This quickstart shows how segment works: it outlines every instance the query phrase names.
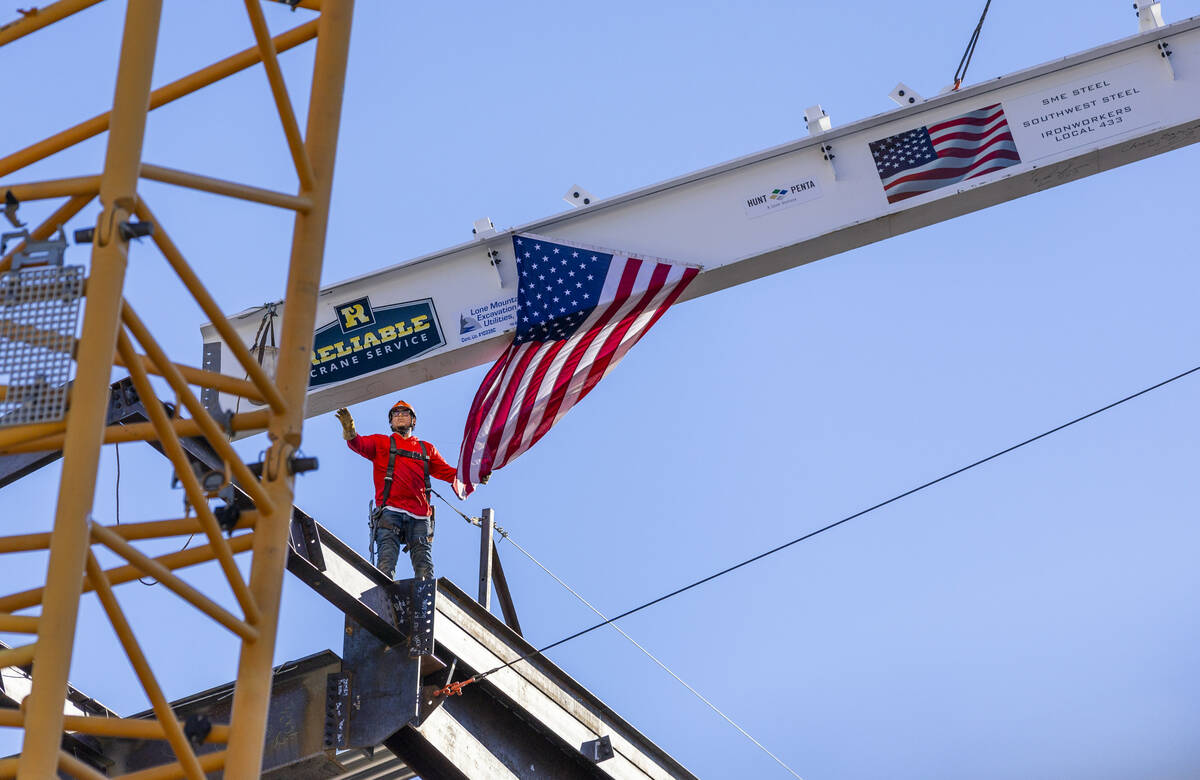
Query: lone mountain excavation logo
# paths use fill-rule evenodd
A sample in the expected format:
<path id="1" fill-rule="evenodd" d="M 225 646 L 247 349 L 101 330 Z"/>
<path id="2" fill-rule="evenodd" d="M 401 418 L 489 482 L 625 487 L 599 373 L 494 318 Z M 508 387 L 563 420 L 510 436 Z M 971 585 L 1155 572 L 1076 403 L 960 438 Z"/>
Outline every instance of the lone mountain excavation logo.
<path id="1" fill-rule="evenodd" d="M 444 344 L 445 340 L 431 298 L 372 308 L 368 298 L 364 297 L 334 307 L 338 319 L 319 328 L 315 333 L 310 372 L 310 388 L 341 382 L 403 363 Z"/>

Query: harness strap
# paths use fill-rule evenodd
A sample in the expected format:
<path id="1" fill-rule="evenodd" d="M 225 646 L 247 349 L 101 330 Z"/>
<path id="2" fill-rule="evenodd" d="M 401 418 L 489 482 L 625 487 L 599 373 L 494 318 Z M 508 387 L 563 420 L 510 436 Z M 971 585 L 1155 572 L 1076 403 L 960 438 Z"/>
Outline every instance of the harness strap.
<path id="1" fill-rule="evenodd" d="M 432 507 L 430 464 L 430 459 L 426 441 L 417 440 L 421 450 L 421 454 L 397 448 L 394 436 L 390 440 L 389 459 L 385 479 L 384 490 L 380 507 L 386 506 L 389 496 L 394 473 L 395 460 L 397 456 L 421 461 L 423 465 L 423 475 L 427 501 Z"/>
<path id="2" fill-rule="evenodd" d="M 385 473 L 384 488 L 379 507 L 380 511 L 386 506 L 389 498 L 394 475 L 395 459 L 400 452 L 395 443 L 394 434 L 389 439 L 390 445 L 389 458 L 387 468 Z"/>

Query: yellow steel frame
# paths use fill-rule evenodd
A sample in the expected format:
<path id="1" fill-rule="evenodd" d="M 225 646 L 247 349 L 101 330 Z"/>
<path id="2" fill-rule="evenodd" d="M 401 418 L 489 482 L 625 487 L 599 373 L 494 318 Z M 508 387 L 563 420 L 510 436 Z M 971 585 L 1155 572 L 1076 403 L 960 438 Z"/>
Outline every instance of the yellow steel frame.
<path id="1" fill-rule="evenodd" d="M 74 349 L 77 366 L 66 422 L 32 424 L 0 430 L 0 454 L 62 449 L 64 463 L 52 531 L 0 537 L 0 553 L 48 550 L 45 585 L 0 597 L 0 631 L 31 635 L 30 643 L 0 652 L 0 667 L 32 665 L 32 691 L 18 710 L 0 710 L 0 727 L 24 728 L 23 750 L 17 759 L 0 759 L 0 778 L 43 779 L 61 772 L 81 779 L 104 776 L 59 748 L 64 730 L 120 737 L 167 740 L 177 762 L 125 775 L 130 780 L 183 777 L 198 780 L 219 769 L 229 778 L 257 777 L 261 763 L 293 492 L 289 461 L 299 446 L 347 59 L 353 0 L 303 0 L 298 5 L 320 15 L 272 38 L 259 0 L 244 0 L 256 45 L 155 90 L 150 87 L 163 0 L 128 0 L 112 110 L 0 158 L 0 179 L 106 130 L 110 134 L 102 172 L 52 181 L 0 183 L 22 201 L 66 198 L 31 234 L 33 241 L 47 238 L 98 197 L 101 208 L 95 231 L 82 334 Z M 278 365 L 273 378 L 258 364 L 137 189 L 141 178 L 295 210 Z M 263 65 L 297 175 L 297 193 L 289 194 L 150 164 L 141 159 L 147 112 L 259 63 Z M 217 724 L 206 741 L 226 744 L 225 750 L 198 755 L 182 733 L 114 588 L 146 574 L 238 637 L 241 645 L 230 724 Z M 233 352 L 247 376 L 242 380 L 173 362 L 123 295 L 128 247 L 117 226 L 133 217 L 155 223 L 154 244 Z M 106 719 L 63 715 L 81 596 L 95 592 L 157 717 L 153 720 Z M 108 442 L 157 440 L 173 465 L 196 516 L 107 526 L 92 521 L 91 512 L 101 447 Z M 225 538 L 184 453 L 179 437 L 203 436 L 226 462 L 229 475 L 255 502 L 255 510 L 242 515 L 236 536 Z M 267 431 L 270 441 L 260 480 L 232 449 L 226 431 L 200 403 L 192 387 L 211 388 L 255 401 L 266 408 L 234 416 L 228 427 L 235 431 Z M 150 374 L 166 379 L 182 410 L 171 417 L 159 404 L 147 403 L 149 423 L 106 427 L 107 390 L 113 365 L 125 368 L 142 398 L 154 399 Z M 315 38 L 317 43 L 306 130 L 300 133 L 277 55 Z M 60 0 L 0 27 L 0 46 L 82 11 L 101 0 Z M 208 563 L 218 566 L 233 591 L 237 613 L 214 602 L 175 574 L 178 569 Z M 193 533 L 204 535 L 206 544 L 153 558 L 134 542 Z M 92 546 L 100 545 L 124 559 L 127 564 L 103 570 Z M 249 551 L 249 579 L 243 577 L 233 556 Z M 0 272 L 7 271 L 20 244 L 0 259 Z M 23 332 L 1 322 L 9 338 L 21 338 Z M 40 614 L 14 614 L 41 606 Z"/>

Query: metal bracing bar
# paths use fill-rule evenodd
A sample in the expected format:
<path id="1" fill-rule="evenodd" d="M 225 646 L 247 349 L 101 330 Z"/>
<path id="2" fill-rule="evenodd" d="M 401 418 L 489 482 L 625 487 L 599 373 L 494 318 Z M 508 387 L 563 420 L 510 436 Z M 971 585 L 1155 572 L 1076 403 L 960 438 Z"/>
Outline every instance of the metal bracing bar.
<path id="1" fill-rule="evenodd" d="M 260 55 L 276 105 L 287 141 L 296 167 L 301 192 L 307 192 L 312 189 L 314 181 L 313 171 L 287 90 L 283 76 L 259 0 L 244 0 Z"/>
<path id="2" fill-rule="evenodd" d="M 197 519 L 192 516 L 179 519 L 149 521 L 137 523 L 125 523 L 115 526 L 107 526 L 115 533 L 127 540 L 135 540 L 153 538 L 163 538 L 201 533 L 203 529 Z M 254 528 L 257 517 L 257 511 L 245 510 L 239 515 L 237 528 L 242 529 Z"/>
<path id="3" fill-rule="evenodd" d="M 102 0 L 60 0 L 45 7 L 37 9 L 32 13 L 16 21 L 0 27 L 0 47 L 96 4 Z"/>
<path id="4" fill-rule="evenodd" d="M 492 580 L 496 590 L 497 598 L 500 604 L 505 623 L 519 635 L 523 635 L 509 587 L 502 567 L 497 549 L 493 543 L 492 550 Z"/>
<path id="5" fill-rule="evenodd" d="M 176 763 L 174 763 L 122 775 L 112 780 L 177 780 L 184 776 L 181 767 Z M 227 751 L 223 750 L 202 755 L 198 759 L 203 770 L 207 773 L 226 767 L 225 776 L 230 778 L 239 777 L 258 777 L 258 769 L 249 775 L 241 775 L 233 774 L 229 771 L 226 759 Z"/>
<path id="6" fill-rule="evenodd" d="M 58 759 L 58 768 L 69 773 L 78 780 L 109 780 L 107 775 L 97 770 L 90 765 L 60 749 Z"/>
<path id="7" fill-rule="evenodd" d="M 14 433 L 23 430 L 36 428 L 43 432 L 33 439 L 23 436 L 14 436 L 18 443 L 8 444 L 7 431 L 0 431 L 0 454 L 62 450 L 66 436 L 55 432 L 64 430 L 65 426 L 60 423 L 48 423 L 37 426 L 23 426 L 11 429 Z M 121 443 L 135 441 L 157 441 L 158 435 L 149 422 L 108 426 L 104 431 L 103 443 Z M 259 431 L 267 428 L 268 414 L 266 409 L 231 415 L 229 426 L 234 431 Z M 172 418 L 172 426 L 181 437 L 198 437 L 204 435 L 196 420 Z"/>
<path id="8" fill-rule="evenodd" d="M 157 365 L 182 404 L 186 407 L 210 444 L 221 456 L 239 482 L 242 489 L 254 500 L 261 513 L 270 514 L 273 503 L 266 491 L 233 448 L 220 426 L 190 389 L 187 383 L 127 302 L 122 305 L 122 319 L 153 362 Z M 147 385 L 144 397 L 155 398 Z"/>
<path id="9" fill-rule="evenodd" d="M 13 633 L 32 633 L 36 635 L 39 621 L 38 616 L 22 616 L 7 614 L 0 614 L 0 632 Z"/>
<path id="10" fill-rule="evenodd" d="M 10 446 L 16 445 L 63 433 L 66 429 L 66 422 L 53 422 L 49 423 L 38 423 L 15 426 L 6 430 L 0 430 L 0 452 L 8 452 Z"/>
<path id="11" fill-rule="evenodd" d="M 112 119 L 112 111 L 97 116 L 17 152 L 0 159 L 0 176 L 4 176 L 108 130 Z M 150 95 L 149 108 L 152 110 L 254 65 L 259 61 L 258 47 L 251 47 L 153 91 Z M 273 38 L 276 50 L 281 52 L 290 49 L 315 37 L 319 20 L 313 20 Z"/>
<path id="12" fill-rule="evenodd" d="M 215 553 L 210 545 L 203 545 L 157 557 L 152 560 L 169 569 L 175 570 L 210 561 L 215 558 Z M 0 611 L 10 612 L 35 606 L 42 603 L 45 595 L 46 588 L 35 588 L 0 598 Z M 105 571 L 109 581 L 113 586 L 141 578 L 145 573 L 139 566 L 125 565 Z M 247 551 L 252 548 L 254 534 L 245 534 L 232 537 L 230 544 L 235 554 Z M 82 592 L 86 593 L 94 589 L 87 577 L 83 579 Z"/>
<path id="13" fill-rule="evenodd" d="M 62 732 L 63 698 L 72 656 L 85 560 L 89 545 L 88 530 L 108 404 L 108 391 L 127 261 L 128 244 L 117 227 L 129 218 L 136 195 L 137 173 L 141 157 L 162 4 L 162 0 L 128 0 L 107 150 L 99 194 L 103 210 L 97 222 L 76 378 L 71 391 L 56 512 L 46 576 L 45 599 L 38 638 L 38 652 L 27 708 L 25 736 L 18 772 L 19 780 L 41 780 L 54 774 Z"/>
<path id="14" fill-rule="evenodd" d="M 87 205 L 95 196 L 78 195 L 72 197 L 31 232 L 29 240 L 40 241 L 49 238 L 60 226 L 73 217 Z M 28 240 L 23 240 L 7 254 L 0 258 L 0 273 L 7 271 L 11 265 L 12 258 L 26 247 Z"/>
<path id="15" fill-rule="evenodd" d="M 263 395 L 253 383 L 223 374 L 173 362 L 174 367 L 189 384 L 201 387 L 217 389 L 221 392 L 239 396 L 260 403 L 266 403 Z M 147 355 L 136 355 L 144 370 L 151 374 L 162 376 L 160 369 Z M 114 365 L 128 368 L 122 356 L 116 355 Z"/>
<path id="16" fill-rule="evenodd" d="M 485 508 L 482 513 L 480 529 L 481 533 L 480 556 L 478 586 L 478 601 L 485 610 L 490 610 L 491 582 L 492 578 L 494 554 L 494 544 L 493 535 L 495 527 L 494 510 L 490 508 Z"/>
<path id="17" fill-rule="evenodd" d="M 144 201 L 139 199 L 136 210 L 139 219 L 152 222 L 157 227 L 152 237 L 158 248 L 210 320 L 245 371 L 248 377 L 261 392 L 274 413 L 283 414 L 287 407 L 277 387 L 240 338 L 221 310 Z"/>
<path id="18" fill-rule="evenodd" d="M 183 768 L 188 780 L 204 780 L 204 774 L 185 735 L 157 681 L 124 613 L 93 552 L 89 550 L 87 557 L 87 573 L 96 590 L 97 595 L 146 694 L 167 740 Z"/>
<path id="19" fill-rule="evenodd" d="M 165 733 L 161 724 L 154 720 L 90 716 L 64 715 L 64 726 L 65 730 L 97 736 L 136 739 L 165 739 Z M 0 709 L 0 727 L 22 727 L 24 714 L 19 709 Z M 205 741 L 207 743 L 223 743 L 229 739 L 229 726 L 214 724 Z"/>
<path id="20" fill-rule="evenodd" d="M 143 163 L 141 171 L 142 178 L 250 201 L 297 211 L 307 211 L 311 205 L 310 199 L 302 196 L 290 195 L 252 186 L 204 176 L 171 168 Z"/>
<path id="21" fill-rule="evenodd" d="M 313 168 L 312 210 L 296 215 L 285 295 L 282 334 L 276 378 L 279 390 L 288 404 L 285 412 L 271 417 L 269 432 L 272 443 L 264 462 L 264 484 L 272 499 L 275 511 L 260 514 L 252 563 L 251 589 L 264 613 L 258 641 L 242 643 L 231 720 L 238 726 L 229 743 L 228 777 L 252 777 L 261 769 L 280 599 L 287 556 L 293 497 L 293 477 L 286 466 L 301 441 L 320 280 L 328 225 L 333 176 L 349 49 L 354 0 L 344 0 L 324 6 L 318 21 L 320 30 L 315 56 L 306 130 L 306 149 Z"/>
<path id="22" fill-rule="evenodd" d="M 144 573 L 156 579 L 163 585 L 244 640 L 251 641 L 257 637 L 258 632 L 253 626 L 239 619 L 177 576 L 165 565 L 143 553 L 106 527 L 92 523 L 90 527 L 92 538 L 124 558 L 132 565 Z M 97 583 L 91 583 L 94 590 Z"/>
<path id="23" fill-rule="evenodd" d="M 0 537 L 0 553 L 22 552 L 49 549 L 51 534 L 47 532 L 30 534 L 14 535 Z"/>
<path id="24" fill-rule="evenodd" d="M 260 612 L 235 562 L 227 541 L 208 503 L 207 497 L 197 478 L 162 405 L 154 400 L 155 396 L 146 373 L 135 359 L 133 348 L 125 332 L 121 330 L 118 334 L 118 349 L 131 367 L 131 378 L 140 398 L 153 399 L 143 405 L 159 437 L 164 453 L 172 463 L 204 531 L 217 555 L 221 567 L 247 621 L 253 625 L 260 619 Z"/>
<path id="25" fill-rule="evenodd" d="M 14 648 L 0 650 L 0 668 L 4 668 L 14 666 L 23 666 L 29 664 L 35 657 L 37 646 L 37 642 Z"/>
<path id="26" fill-rule="evenodd" d="M 202 533 L 203 529 L 198 519 L 190 517 L 180 519 L 127 523 L 107 527 L 126 540 L 154 539 Z M 47 532 L 0 537 L 0 553 L 21 552 L 48 549 L 51 535 Z M 238 528 L 253 528 L 258 513 L 249 509 L 239 515 Z"/>
<path id="27" fill-rule="evenodd" d="M 0 189 L 10 192 L 20 201 L 31 201 L 62 197 L 94 196 L 99 192 L 100 178 L 99 174 L 90 176 L 75 177 L 19 184 L 0 185 Z"/>

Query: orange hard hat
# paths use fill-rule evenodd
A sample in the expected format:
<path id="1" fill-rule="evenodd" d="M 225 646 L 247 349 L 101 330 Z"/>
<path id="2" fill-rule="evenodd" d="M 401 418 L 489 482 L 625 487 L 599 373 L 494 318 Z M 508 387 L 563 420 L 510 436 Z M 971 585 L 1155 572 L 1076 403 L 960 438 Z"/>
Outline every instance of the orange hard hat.
<path id="1" fill-rule="evenodd" d="M 398 400 L 390 409 L 388 415 L 389 423 L 391 418 L 391 417 L 396 410 L 401 408 L 406 409 L 411 413 L 415 422 L 417 416 L 414 408 L 408 403 L 402 400 Z"/>

